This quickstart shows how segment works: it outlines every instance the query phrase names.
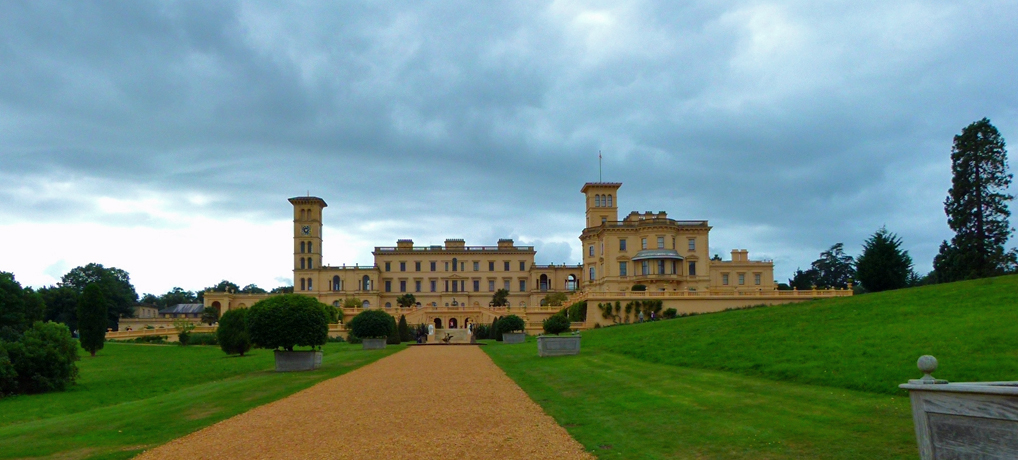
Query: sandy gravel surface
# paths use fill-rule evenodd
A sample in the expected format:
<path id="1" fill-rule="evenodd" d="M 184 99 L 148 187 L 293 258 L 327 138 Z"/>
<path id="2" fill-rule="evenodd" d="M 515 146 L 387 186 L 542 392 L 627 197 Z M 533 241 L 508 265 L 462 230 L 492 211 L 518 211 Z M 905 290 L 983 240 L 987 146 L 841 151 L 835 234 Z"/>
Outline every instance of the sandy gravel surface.
<path id="1" fill-rule="evenodd" d="M 278 401 L 254 409 L 144 453 L 137 459 L 541 459 L 588 459 L 593 458 L 493 363 L 477 346 L 425 346 L 413 347 Z"/>

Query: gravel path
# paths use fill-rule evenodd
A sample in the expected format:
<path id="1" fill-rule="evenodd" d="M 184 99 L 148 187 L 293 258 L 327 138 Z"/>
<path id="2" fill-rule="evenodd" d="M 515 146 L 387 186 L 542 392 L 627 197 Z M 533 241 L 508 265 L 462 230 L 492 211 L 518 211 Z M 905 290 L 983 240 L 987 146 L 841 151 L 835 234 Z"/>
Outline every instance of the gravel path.
<path id="1" fill-rule="evenodd" d="M 504 459 L 554 458 L 559 459 L 589 459 L 593 458 L 491 361 L 477 346 L 420 346 L 413 347 L 278 401 L 254 409 L 144 453 L 138 459 Z"/>

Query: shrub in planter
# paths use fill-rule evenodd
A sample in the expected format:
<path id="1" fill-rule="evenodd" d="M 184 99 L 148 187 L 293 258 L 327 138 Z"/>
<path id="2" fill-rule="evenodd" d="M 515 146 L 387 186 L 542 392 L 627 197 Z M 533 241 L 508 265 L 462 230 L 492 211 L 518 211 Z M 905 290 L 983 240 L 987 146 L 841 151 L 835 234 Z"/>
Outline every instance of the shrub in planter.
<path id="1" fill-rule="evenodd" d="M 328 337 L 328 319 L 320 301 L 311 297 L 297 294 L 283 294 L 259 301 L 249 308 L 245 320 L 246 325 L 252 343 L 259 348 L 293 350 L 296 346 L 318 347 L 324 344 Z"/>
<path id="2" fill-rule="evenodd" d="M 523 319 L 516 315 L 511 314 L 502 318 L 498 321 L 499 327 L 502 333 L 513 332 L 522 332 L 525 328 L 525 322 Z"/>
<path id="3" fill-rule="evenodd" d="M 365 310 L 357 315 L 349 321 L 348 326 L 352 334 L 362 339 L 367 338 L 387 338 L 395 324 L 392 316 L 381 310 Z"/>
<path id="4" fill-rule="evenodd" d="M 571 325 L 569 319 L 565 316 L 561 314 L 556 314 L 543 321 L 543 328 L 546 334 L 550 334 L 557 335 L 564 332 L 568 332 Z"/>
<path id="5" fill-rule="evenodd" d="M 242 356 L 251 349 L 252 345 L 245 321 L 248 310 L 247 308 L 228 310 L 221 316 L 216 333 L 217 339 L 222 350 L 229 355 L 238 354 Z"/>

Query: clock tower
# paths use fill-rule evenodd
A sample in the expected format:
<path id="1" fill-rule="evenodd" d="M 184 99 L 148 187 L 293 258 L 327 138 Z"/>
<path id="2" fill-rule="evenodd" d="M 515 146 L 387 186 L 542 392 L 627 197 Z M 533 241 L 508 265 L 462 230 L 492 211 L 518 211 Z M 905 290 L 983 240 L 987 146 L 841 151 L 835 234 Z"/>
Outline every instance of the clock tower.
<path id="1" fill-rule="evenodd" d="M 327 204 L 322 198 L 307 196 L 290 198 L 289 202 L 293 205 L 294 238 L 293 236 L 294 270 L 295 289 L 299 289 L 297 279 L 311 276 L 309 271 L 320 268 L 322 261 L 322 213 Z"/>

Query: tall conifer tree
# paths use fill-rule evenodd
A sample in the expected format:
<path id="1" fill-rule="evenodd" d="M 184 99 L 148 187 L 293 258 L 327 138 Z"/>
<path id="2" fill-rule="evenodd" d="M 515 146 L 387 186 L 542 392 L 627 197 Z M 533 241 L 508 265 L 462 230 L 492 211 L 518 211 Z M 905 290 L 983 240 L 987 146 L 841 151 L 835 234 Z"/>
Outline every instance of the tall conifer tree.
<path id="1" fill-rule="evenodd" d="M 1008 220 L 1010 213 L 1007 205 L 1014 197 L 1006 193 L 1013 177 L 1008 171 L 1005 141 L 988 119 L 984 118 L 965 127 L 959 135 L 955 136 L 952 151 L 952 185 L 945 203 L 945 210 L 950 228 L 956 232 L 949 245 L 945 240 L 933 263 L 938 281 L 944 282 L 993 276 L 1005 273 L 1015 262 L 1015 251 L 1007 252 L 1004 247 L 1013 231 Z"/>
<path id="2" fill-rule="evenodd" d="M 912 272 L 912 260 L 907 251 L 901 249 L 901 239 L 896 235 L 887 231 L 886 227 L 882 227 L 863 243 L 863 253 L 856 259 L 856 275 L 863 287 L 870 292 L 877 292 L 903 288 L 907 286 Z"/>
<path id="3" fill-rule="evenodd" d="M 94 357 L 96 352 L 103 348 L 107 326 L 107 318 L 108 302 L 99 283 L 89 283 L 85 287 L 81 298 L 77 306 L 79 337 L 80 345 Z"/>

